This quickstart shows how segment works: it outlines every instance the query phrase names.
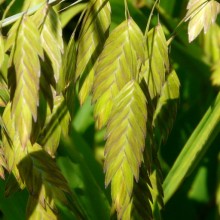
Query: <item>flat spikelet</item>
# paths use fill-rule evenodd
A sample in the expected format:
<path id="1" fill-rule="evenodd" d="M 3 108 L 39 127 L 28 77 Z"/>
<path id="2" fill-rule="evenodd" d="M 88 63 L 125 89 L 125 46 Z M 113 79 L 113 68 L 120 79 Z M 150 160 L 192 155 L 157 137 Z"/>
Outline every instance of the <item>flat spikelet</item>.
<path id="1" fill-rule="evenodd" d="M 210 27 L 215 21 L 220 11 L 220 3 L 214 0 L 207 1 L 209 0 L 190 0 L 187 6 L 188 12 L 187 12 L 185 21 L 189 20 L 188 31 L 189 42 L 192 42 L 200 33 L 204 28 L 204 33 L 208 33 L 207 32 Z"/>
<path id="2" fill-rule="evenodd" d="M 138 76 L 138 68 L 144 60 L 144 40 L 143 35 L 141 31 L 134 21 L 130 18 L 122 23 L 114 30 L 112 32 L 106 42 L 103 51 L 99 57 L 95 71 L 95 77 L 93 89 L 93 104 L 95 102 L 94 115 L 96 119 L 96 124 L 98 128 L 100 128 L 106 125 L 110 115 L 114 99 L 122 88 L 132 79 L 136 79 Z"/>
<path id="3" fill-rule="evenodd" d="M 137 82 L 133 80 L 131 80 L 124 86 L 115 99 L 113 104 L 112 111 L 107 127 L 107 140 L 105 148 L 105 163 L 104 168 L 106 173 L 105 184 L 107 186 L 111 182 L 112 197 L 113 203 L 117 211 L 119 219 L 129 219 L 132 204 L 131 199 L 134 177 L 138 182 L 139 178 L 139 169 L 143 158 L 142 154 L 145 146 L 146 124 L 147 109 L 146 106 L 146 99 Z"/>
<path id="4" fill-rule="evenodd" d="M 145 64 L 142 68 L 142 76 L 143 76 L 146 83 L 149 91 L 150 97 L 152 100 L 156 97 L 159 97 L 164 83 L 165 82 L 166 74 L 169 70 L 168 45 L 167 47 L 167 44 L 166 39 L 162 28 L 160 24 L 148 32 L 146 41 L 147 47 L 146 51 L 147 57 Z"/>
<path id="5" fill-rule="evenodd" d="M 55 81 L 58 82 L 61 68 L 62 66 L 63 41 L 62 34 L 62 29 L 60 20 L 58 15 L 54 9 L 48 4 L 44 4 L 41 8 L 41 9 L 36 12 L 32 18 L 37 26 L 40 30 L 40 32 L 41 44 L 52 65 L 54 76 Z"/>
<path id="6" fill-rule="evenodd" d="M 7 39 L 6 48 L 12 47 L 11 57 L 15 70 L 15 78 L 16 80 L 15 91 L 12 98 L 12 115 L 14 118 L 15 123 L 15 127 L 19 134 L 20 140 L 23 147 L 25 147 L 30 136 L 32 128 L 32 117 L 36 122 L 37 118 L 37 108 L 39 101 L 39 96 L 38 92 L 39 88 L 39 79 L 41 71 L 40 66 L 39 56 L 43 57 L 43 52 L 40 41 L 40 35 L 38 30 L 36 26 L 30 17 L 25 14 L 21 19 L 14 24 L 9 32 L 8 41 Z"/>
<path id="7" fill-rule="evenodd" d="M 83 21 L 82 28 L 80 34 L 77 56 L 77 61 L 76 66 L 77 66 L 75 78 L 76 80 L 80 77 L 79 94 L 79 98 L 82 105 L 86 98 L 90 93 L 93 85 L 94 73 L 94 66 L 99 55 L 102 49 L 108 34 L 109 27 L 111 22 L 111 18 L 110 15 L 111 11 L 109 2 L 104 0 L 92 0 L 89 4 L 86 14 Z"/>
<path id="8" fill-rule="evenodd" d="M 166 140 L 173 125 L 177 109 L 177 106 L 179 98 L 180 93 L 179 95 L 180 84 L 179 80 L 175 71 L 173 70 L 168 76 L 166 81 L 162 89 L 161 95 L 157 103 L 155 111 L 153 117 L 153 123 L 155 139 L 155 143 L 158 142 L 158 144 L 157 148 L 159 148 L 161 143 L 161 142 Z"/>

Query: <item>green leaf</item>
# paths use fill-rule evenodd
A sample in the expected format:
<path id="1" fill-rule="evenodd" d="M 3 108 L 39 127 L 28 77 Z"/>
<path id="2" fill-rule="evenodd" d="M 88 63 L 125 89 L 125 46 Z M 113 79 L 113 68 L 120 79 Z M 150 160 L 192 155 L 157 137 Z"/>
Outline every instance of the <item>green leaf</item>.
<path id="1" fill-rule="evenodd" d="M 22 146 L 25 147 L 27 143 L 31 133 L 32 127 L 32 117 L 36 122 L 37 118 L 37 107 L 39 103 L 39 95 L 38 95 L 40 71 L 40 65 L 39 56 L 43 57 L 43 54 L 40 42 L 40 36 L 35 24 L 32 21 L 27 15 L 24 15 L 18 23 L 14 25 L 9 32 L 8 40 L 10 48 L 12 46 L 11 58 L 13 62 L 15 68 L 16 76 L 16 86 L 15 91 L 12 98 L 12 115 L 15 119 L 15 127 L 19 134 L 19 136 Z"/>
<path id="2" fill-rule="evenodd" d="M 106 42 L 103 51 L 99 57 L 95 71 L 95 77 L 93 91 L 93 103 L 95 103 L 94 114 L 96 121 L 97 127 L 100 128 L 104 126 L 107 122 L 109 118 L 113 104 L 113 100 L 124 86 L 128 82 L 132 79 L 137 79 L 140 65 L 144 62 L 144 39 L 143 35 L 141 31 L 131 17 L 129 19 L 120 24 L 117 28 L 113 30 Z"/>
<path id="3" fill-rule="evenodd" d="M 144 149 L 145 142 L 147 109 L 146 108 L 146 99 L 138 84 L 133 79 L 127 83 L 115 98 L 110 119 L 109 120 L 106 133 L 107 140 L 105 148 L 105 160 L 104 169 L 106 173 L 105 183 L 106 187 L 111 182 L 112 201 L 118 213 L 118 218 L 126 219 L 125 216 L 130 216 L 131 206 L 132 204 L 131 199 L 134 177 L 137 182 L 139 179 L 139 168 L 143 159 L 142 153 Z"/>
<path id="4" fill-rule="evenodd" d="M 214 103 L 210 107 L 204 116 L 201 121 L 188 140 L 183 149 L 177 158 L 173 166 L 166 177 L 163 186 L 165 199 L 164 197 L 165 204 L 169 200 L 178 188 L 182 182 L 193 170 L 207 150 L 213 141 L 220 131 L 220 123 L 219 125 L 220 117 L 220 95 L 219 93 Z"/>
<path id="5" fill-rule="evenodd" d="M 79 41 L 77 52 L 77 66 L 75 79 L 77 80 L 80 76 L 79 98 L 82 105 L 91 91 L 93 85 L 94 73 L 94 66 L 99 55 L 103 47 L 105 41 L 108 35 L 108 32 L 111 21 L 110 12 L 111 12 L 109 2 L 106 0 L 93 0 L 89 2 L 88 8 L 83 21 L 82 27 L 80 32 Z"/>
<path id="6" fill-rule="evenodd" d="M 39 29 L 40 27 L 41 33 L 41 43 L 43 48 L 50 60 L 53 68 L 55 81 L 58 82 L 60 74 L 60 70 L 62 66 L 63 41 L 62 34 L 62 30 L 61 23 L 59 17 L 59 16 L 51 6 L 47 3 L 39 10 L 34 14 L 32 18 L 36 24 Z"/>
<path id="7" fill-rule="evenodd" d="M 187 12 L 185 21 L 189 20 L 188 31 L 189 42 L 192 42 L 200 33 L 204 28 L 204 33 L 208 33 L 207 32 L 210 27 L 215 21 L 219 12 L 220 12 L 220 3 L 214 0 L 189 0 L 189 2 L 187 6 L 188 12 Z"/>
<path id="8" fill-rule="evenodd" d="M 169 67 L 168 48 L 165 36 L 161 25 L 159 24 L 154 28 L 150 30 L 147 34 L 147 43 L 146 41 L 147 47 L 147 58 L 145 62 L 145 64 L 142 69 L 142 75 L 148 87 L 149 92 L 152 100 L 156 97 L 160 96 L 163 85 L 165 81 L 167 71 L 168 73 L 169 71 Z"/>

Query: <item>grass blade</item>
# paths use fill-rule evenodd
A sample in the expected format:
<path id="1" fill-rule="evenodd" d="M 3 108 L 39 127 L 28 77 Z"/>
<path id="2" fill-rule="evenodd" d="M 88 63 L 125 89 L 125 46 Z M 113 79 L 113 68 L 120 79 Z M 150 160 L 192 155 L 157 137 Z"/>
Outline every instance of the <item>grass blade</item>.
<path id="1" fill-rule="evenodd" d="M 185 145 L 182 151 L 179 155 L 170 171 L 165 179 L 163 186 L 164 188 L 164 202 L 166 203 L 172 196 L 178 188 L 185 177 L 187 177 L 193 170 L 208 149 L 215 138 L 220 131 L 220 93 L 219 93 L 214 103 L 210 107 L 207 111 L 203 118 Z"/>

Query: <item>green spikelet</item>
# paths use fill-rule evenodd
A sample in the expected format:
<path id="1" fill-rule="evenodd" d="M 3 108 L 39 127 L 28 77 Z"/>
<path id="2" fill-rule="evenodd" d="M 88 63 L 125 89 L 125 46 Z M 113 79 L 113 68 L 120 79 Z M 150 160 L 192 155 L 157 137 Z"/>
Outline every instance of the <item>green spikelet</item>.
<path id="1" fill-rule="evenodd" d="M 105 183 L 106 187 L 111 181 L 111 187 L 113 204 L 117 211 L 119 219 L 130 219 L 130 214 L 132 203 L 131 199 L 133 188 L 133 184 L 134 178 L 137 182 L 139 179 L 139 170 L 143 157 L 143 152 L 145 143 L 146 127 L 146 118 L 147 112 L 146 103 L 146 99 L 137 82 L 132 80 L 126 84 L 116 97 L 113 104 L 112 111 L 107 127 L 107 140 L 105 148 L 105 163 L 104 167 L 106 174 Z"/>
<path id="2" fill-rule="evenodd" d="M 58 82 L 60 76 L 60 72 L 62 65 L 62 64 L 63 43 L 61 22 L 60 21 L 59 16 L 55 10 L 48 4 L 44 4 L 32 17 L 33 20 L 37 26 L 40 30 L 40 32 L 41 44 L 52 65 L 53 71 L 53 76 L 56 82 Z M 50 80 L 52 79 L 47 79 Z"/>
<path id="3" fill-rule="evenodd" d="M 17 166 L 19 163 L 27 153 L 26 148 L 24 149 L 22 148 L 20 140 L 18 135 L 15 129 L 15 125 L 14 121 L 11 117 L 11 103 L 8 103 L 6 107 L 5 108 L 2 118 L 2 122 L 4 126 L 4 129 L 2 129 L 2 143 L 4 147 L 3 147 L 1 152 L 3 153 L 5 160 L 5 167 L 9 173 L 13 173 L 15 177 L 21 188 L 25 188 L 22 182 L 18 171 Z M 8 196 L 11 192 L 7 192 Z"/>
<path id="4" fill-rule="evenodd" d="M 169 70 L 168 45 L 167 47 L 167 44 L 166 39 L 162 28 L 160 24 L 155 27 L 156 28 L 151 29 L 147 35 L 147 42 L 146 40 L 147 47 L 146 51 L 147 57 L 145 64 L 142 69 L 142 73 L 148 88 L 149 93 L 152 100 L 156 97 L 159 97 L 161 93 L 162 88 L 166 78 L 166 74 Z"/>
<path id="5" fill-rule="evenodd" d="M 25 147 L 30 137 L 32 129 L 32 117 L 36 122 L 37 118 L 37 107 L 39 103 L 39 96 L 38 92 L 39 88 L 40 66 L 39 56 L 43 57 L 43 51 L 41 47 L 39 31 L 29 16 L 24 15 L 21 19 L 14 24 L 9 32 L 8 39 L 6 45 L 7 49 L 12 47 L 11 58 L 10 58 L 14 65 L 15 69 L 15 81 L 16 79 L 15 91 L 12 95 L 12 116 L 15 120 L 15 127 L 18 132 L 21 143 L 23 147 Z M 11 91 L 15 89 L 11 87 Z"/>
<path id="6" fill-rule="evenodd" d="M 188 30 L 189 42 L 192 42 L 200 33 L 204 28 L 204 33 L 208 33 L 207 32 L 210 27 L 215 21 L 219 12 L 220 12 L 220 3 L 214 0 L 207 1 L 209 0 L 190 0 L 187 6 L 188 12 L 187 12 L 185 21 L 189 21 Z"/>
<path id="7" fill-rule="evenodd" d="M 110 115 L 113 103 L 113 100 L 124 86 L 128 82 L 132 79 L 136 79 L 137 77 L 138 68 L 143 61 L 144 63 L 144 40 L 143 35 L 141 31 L 134 21 L 130 18 L 122 23 L 114 30 L 112 32 L 106 42 L 103 50 L 98 60 L 97 66 L 95 72 L 95 77 L 93 89 L 93 103 L 95 103 L 94 114 L 96 120 L 96 124 L 98 128 L 100 128 L 107 124 Z"/>
<path id="8" fill-rule="evenodd" d="M 80 76 L 79 94 L 79 98 L 82 105 L 91 91 L 93 85 L 94 75 L 94 66 L 99 55 L 102 49 L 108 34 L 109 27 L 111 22 L 110 11 L 111 13 L 109 1 L 103 0 L 92 0 L 89 4 L 86 14 L 83 21 L 82 28 L 80 34 L 77 57 L 77 66 L 75 78 L 77 80 Z"/>
<path id="9" fill-rule="evenodd" d="M 177 106 L 179 98 L 179 92 L 180 84 L 179 80 L 175 71 L 173 70 L 168 76 L 166 81 L 162 89 L 161 95 L 157 103 L 153 118 L 154 136 L 156 139 L 157 144 L 157 148 L 159 148 L 161 144 L 161 142 L 166 140 L 169 133 L 173 125 L 177 109 Z"/>

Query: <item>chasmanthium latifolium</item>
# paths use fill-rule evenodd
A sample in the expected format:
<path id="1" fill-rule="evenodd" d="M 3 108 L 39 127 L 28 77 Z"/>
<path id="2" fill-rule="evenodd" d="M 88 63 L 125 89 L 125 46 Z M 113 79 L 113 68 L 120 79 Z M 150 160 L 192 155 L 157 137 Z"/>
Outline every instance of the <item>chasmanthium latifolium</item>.
<path id="1" fill-rule="evenodd" d="M 110 186 L 111 196 L 111 204 L 108 208 L 109 216 L 124 220 L 135 219 L 154 219 L 154 213 L 164 206 L 163 197 L 163 176 L 157 153 L 162 143 L 166 141 L 174 121 L 178 103 L 180 83 L 177 74 L 170 63 L 168 45 L 168 38 L 165 34 L 163 24 L 158 21 L 156 25 L 151 24 L 151 18 L 159 1 L 155 2 L 145 30 L 141 29 L 129 11 L 130 1 L 124 1 L 125 15 L 123 21 L 116 23 L 111 21 L 112 15 L 111 9 L 112 1 L 104 0 L 76 1 L 70 7 L 74 23 L 71 37 L 63 37 L 65 21 L 62 2 L 66 2 L 65 9 L 72 3 L 65 1 L 54 1 L 38 0 L 30 2 L 25 0 L 23 7 L 24 13 L 19 14 L 14 21 L 9 21 L 15 18 L 9 16 L 8 20 L 2 20 L 2 33 L 6 24 L 11 24 L 6 36 L 0 35 L 0 65 L 3 71 L 0 77 L 0 104 L 2 108 L 1 121 L 0 176 L 4 179 L 7 175 L 6 194 L 9 195 L 17 189 L 27 189 L 29 195 L 27 203 L 26 216 L 31 219 L 59 219 L 59 206 L 64 206 L 70 210 L 75 219 L 90 219 L 90 214 L 85 205 L 74 190 L 70 188 L 67 181 L 58 167 L 55 159 L 58 147 L 62 150 L 62 146 L 69 143 L 70 138 L 69 131 L 73 120 L 76 116 L 74 106 L 76 98 L 82 106 L 89 98 L 93 107 L 94 123 L 97 130 L 103 129 L 105 133 L 104 161 L 103 166 L 105 177 L 104 186 Z M 188 11 L 184 20 L 189 21 L 188 30 L 189 42 L 195 40 L 202 30 L 206 33 L 215 21 L 220 10 L 220 5 L 218 1 L 210 0 L 189 0 L 187 7 Z"/>

